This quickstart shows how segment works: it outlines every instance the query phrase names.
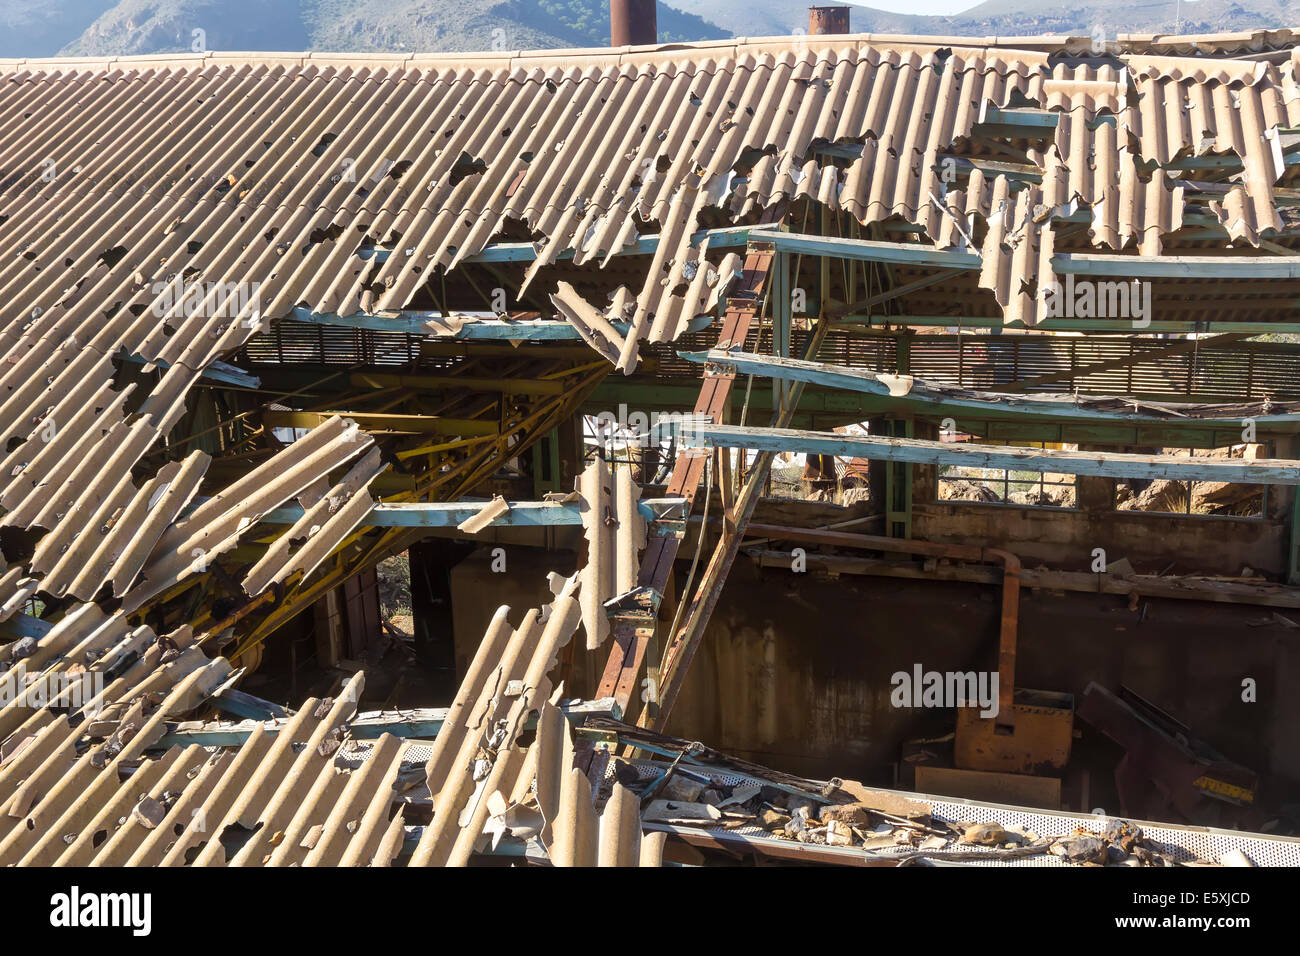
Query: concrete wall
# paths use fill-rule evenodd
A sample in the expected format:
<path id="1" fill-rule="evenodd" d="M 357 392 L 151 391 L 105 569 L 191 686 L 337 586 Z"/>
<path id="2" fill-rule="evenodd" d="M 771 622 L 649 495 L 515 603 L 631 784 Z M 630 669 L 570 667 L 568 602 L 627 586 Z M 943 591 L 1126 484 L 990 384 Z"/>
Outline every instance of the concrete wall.
<path id="1" fill-rule="evenodd" d="M 1278 486 L 1268 488 L 1265 518 L 1194 516 L 1114 510 L 1114 479 L 1079 476 L 1078 484 L 1079 509 L 1039 507 L 935 500 L 936 469 L 931 466 L 914 466 L 913 537 L 923 540 L 1003 547 L 1016 553 L 1027 565 L 1040 561 L 1055 570 L 1088 570 L 1094 548 L 1103 548 L 1110 563 L 1126 557 L 1138 571 L 1238 575 L 1244 566 L 1283 581 L 1286 575 L 1290 489 Z"/>
<path id="2" fill-rule="evenodd" d="M 510 607 L 509 621 L 517 627 L 528 610 L 549 604 L 553 597 L 547 583 L 548 572 L 571 575 L 577 567 L 577 552 L 513 546 L 506 547 L 506 572 L 492 572 L 491 546 L 484 546 L 451 570 L 451 578 L 456 670 L 458 678 L 463 676 L 491 619 L 502 604 Z M 594 654 L 585 651 L 583 635 L 579 633 L 562 654 L 561 661 L 568 675 L 564 697 L 593 697 L 607 652 L 604 648 Z"/>
<path id="3" fill-rule="evenodd" d="M 730 576 L 669 725 L 669 731 L 789 772 L 821 777 L 840 775 L 891 785 L 904 740 L 951 733 L 954 712 L 894 708 L 890 702 L 891 674 L 917 664 L 940 670 L 995 670 L 999 608 L 997 589 L 991 586 L 759 569 L 742 555 Z M 1080 694 L 1092 679 L 1115 691 L 1123 683 L 1177 717 L 1227 756 L 1262 772 L 1273 772 L 1300 782 L 1300 742 L 1291 731 L 1300 721 L 1300 696 L 1286 690 L 1300 684 L 1300 630 L 1289 628 L 1264 608 L 1145 598 L 1135 612 L 1118 596 L 1039 592 L 1022 590 L 1017 678 L 1020 686 Z M 457 670 L 462 674 L 497 605 L 510 604 L 515 624 L 526 610 L 549 600 L 546 572 L 571 573 L 576 554 L 517 547 L 508 551 L 509 573 L 493 573 L 484 548 L 452 570 Z M 608 647 L 592 655 L 575 646 L 567 694 L 590 696 Z M 1258 702 L 1241 702 L 1242 678 L 1258 681 Z M 678 564 L 679 586 L 686 568 Z"/>
<path id="4" fill-rule="evenodd" d="M 830 577 L 757 568 L 742 558 L 733 570 L 670 723 L 670 732 L 785 770 L 820 777 L 839 775 L 890 785 L 903 740 L 952 732 L 953 712 L 893 708 L 889 700 L 891 675 L 919 663 L 933 670 L 995 670 L 999 608 L 994 587 L 853 576 Z M 1263 608 L 1151 599 L 1132 612 L 1123 598 L 1101 595 L 1036 593 L 1022 590 L 1017 685 L 1080 694 L 1093 679 L 1114 691 L 1123 683 L 1174 715 L 1226 755 L 1261 772 L 1272 772 L 1300 781 L 1300 743 L 1291 731 L 1300 712 L 1291 690 L 1300 679 L 1300 632 L 1278 622 Z M 1242 678 L 1258 681 L 1258 702 L 1241 701 Z"/>

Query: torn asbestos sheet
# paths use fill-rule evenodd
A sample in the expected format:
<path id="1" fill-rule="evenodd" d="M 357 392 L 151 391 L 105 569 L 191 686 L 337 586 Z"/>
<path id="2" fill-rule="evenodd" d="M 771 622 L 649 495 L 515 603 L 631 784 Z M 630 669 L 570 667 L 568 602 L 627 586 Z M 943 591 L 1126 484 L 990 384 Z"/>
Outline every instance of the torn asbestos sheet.
<path id="1" fill-rule="evenodd" d="M 510 511 L 508 502 L 501 495 L 496 495 L 474 515 L 459 524 L 456 528 L 461 532 L 473 535 L 478 533 L 490 525 L 496 520 Z"/>

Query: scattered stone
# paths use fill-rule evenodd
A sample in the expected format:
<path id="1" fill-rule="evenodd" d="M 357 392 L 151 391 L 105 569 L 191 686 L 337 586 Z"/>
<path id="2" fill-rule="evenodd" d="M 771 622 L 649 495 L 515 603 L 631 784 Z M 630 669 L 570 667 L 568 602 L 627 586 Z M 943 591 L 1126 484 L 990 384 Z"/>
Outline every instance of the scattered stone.
<path id="1" fill-rule="evenodd" d="M 852 830 L 849 825 L 838 820 L 831 820 L 826 827 L 826 844 L 832 846 L 851 846 L 853 842 Z"/>
<path id="2" fill-rule="evenodd" d="M 1064 840 L 1065 858 L 1068 862 L 1079 864 L 1102 865 L 1106 863 L 1108 858 L 1108 844 L 1103 840 L 1095 836 L 1083 836 Z"/>
<path id="3" fill-rule="evenodd" d="M 765 809 L 759 813 L 757 820 L 758 824 L 765 830 L 770 832 L 785 829 L 787 823 L 791 820 L 790 816 L 771 809 Z"/>
<path id="4" fill-rule="evenodd" d="M 994 823 L 978 823 L 969 826 L 965 829 L 961 838 L 961 842 L 968 844 L 988 846 L 996 846 L 1007 842 L 1007 834 L 1001 825 Z"/>
<path id="5" fill-rule="evenodd" d="M 810 828 L 809 823 L 810 803 L 806 803 L 794 809 L 789 820 L 785 825 L 784 829 L 786 834 L 797 839 L 801 833 Z"/>
<path id="6" fill-rule="evenodd" d="M 680 802 L 690 803 L 699 802 L 703 789 L 702 785 L 688 778 L 678 775 L 674 775 L 668 779 L 661 792 L 664 799 Z"/>
<path id="7" fill-rule="evenodd" d="M 1115 845 L 1126 855 L 1131 854 L 1134 848 L 1140 844 L 1143 836 L 1141 829 L 1135 825 L 1123 820 L 1113 820 L 1108 822 L 1100 835 L 1103 839 Z"/>
<path id="8" fill-rule="evenodd" d="M 848 804 L 829 805 L 821 808 L 820 813 L 822 820 L 842 822 L 850 826 L 864 827 L 870 824 L 867 805 L 861 802 Z"/>
<path id="9" fill-rule="evenodd" d="M 162 803 L 146 795 L 140 801 L 132 810 L 132 817 L 143 826 L 148 829 L 155 829 L 163 820 L 167 811 Z"/>

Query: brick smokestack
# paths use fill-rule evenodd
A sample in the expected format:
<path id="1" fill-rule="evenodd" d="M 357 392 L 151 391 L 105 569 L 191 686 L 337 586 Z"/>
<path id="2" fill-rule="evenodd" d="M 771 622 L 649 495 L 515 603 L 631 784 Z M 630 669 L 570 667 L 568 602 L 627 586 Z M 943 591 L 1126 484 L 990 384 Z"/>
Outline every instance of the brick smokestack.
<path id="1" fill-rule="evenodd" d="M 823 34 L 846 34 L 851 32 L 850 25 L 850 8 L 846 6 L 833 6 L 819 7 L 809 7 L 808 33 L 812 35 Z"/>
<path id="2" fill-rule="evenodd" d="M 632 45 L 652 45 L 657 43 L 656 0 L 610 0 L 611 45 L 616 47 Z"/>

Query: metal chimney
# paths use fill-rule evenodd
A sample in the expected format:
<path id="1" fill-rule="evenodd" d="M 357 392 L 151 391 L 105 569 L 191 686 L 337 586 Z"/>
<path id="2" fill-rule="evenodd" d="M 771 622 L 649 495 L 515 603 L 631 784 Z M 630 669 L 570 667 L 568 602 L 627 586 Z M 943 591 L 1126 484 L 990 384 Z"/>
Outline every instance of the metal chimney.
<path id="1" fill-rule="evenodd" d="M 809 7 L 808 33 L 812 35 L 823 34 L 846 34 L 851 32 L 850 25 L 850 8 L 846 6 L 835 6 L 817 7 Z"/>
<path id="2" fill-rule="evenodd" d="M 610 0 L 611 45 L 616 47 L 632 45 L 652 45 L 657 43 L 656 0 Z"/>

